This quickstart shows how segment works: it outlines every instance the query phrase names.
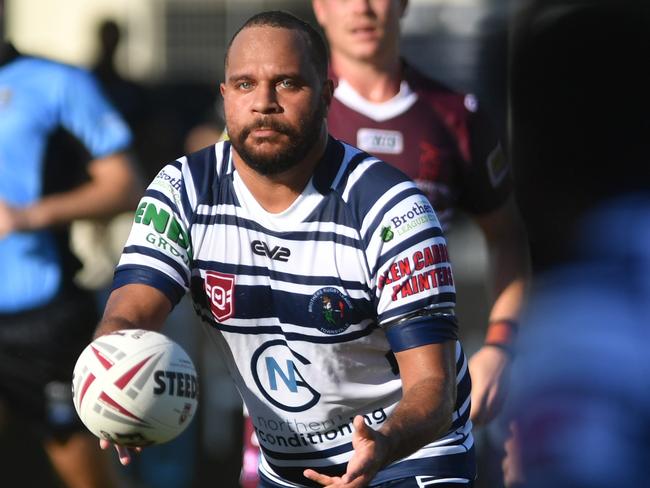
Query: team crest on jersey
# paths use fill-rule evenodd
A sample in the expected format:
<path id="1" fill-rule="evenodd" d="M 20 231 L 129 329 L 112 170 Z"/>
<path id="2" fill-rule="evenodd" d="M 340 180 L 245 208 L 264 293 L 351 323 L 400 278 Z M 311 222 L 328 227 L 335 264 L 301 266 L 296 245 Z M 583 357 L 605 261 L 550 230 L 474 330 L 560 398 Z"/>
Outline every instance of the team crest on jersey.
<path id="1" fill-rule="evenodd" d="M 313 294 L 310 300 L 308 310 L 321 332 L 330 335 L 338 334 L 345 331 L 350 325 L 352 305 L 349 299 L 341 293 L 338 289 L 331 287 L 326 287 L 319 290 Z"/>
<path id="2" fill-rule="evenodd" d="M 213 316 L 221 323 L 234 315 L 234 298 L 235 276 L 228 274 L 212 271 L 208 271 L 205 276 L 205 289 Z"/>

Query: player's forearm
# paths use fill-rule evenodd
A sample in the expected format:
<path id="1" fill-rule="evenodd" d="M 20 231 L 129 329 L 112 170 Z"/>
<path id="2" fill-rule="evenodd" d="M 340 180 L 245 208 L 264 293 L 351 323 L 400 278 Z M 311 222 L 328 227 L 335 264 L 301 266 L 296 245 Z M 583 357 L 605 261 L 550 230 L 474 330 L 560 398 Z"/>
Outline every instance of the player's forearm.
<path id="1" fill-rule="evenodd" d="M 504 245 L 494 257 L 491 263 L 493 289 L 497 292 L 489 314 L 489 318 L 484 343 L 501 348 L 511 353 L 518 334 L 520 316 L 525 302 L 529 284 L 529 266 L 528 255 L 523 246 L 518 248 L 511 248 L 512 254 L 506 257 L 509 247 Z"/>
<path id="2" fill-rule="evenodd" d="M 528 277 L 521 276 L 519 277 L 512 277 L 508 283 L 503 285 L 498 291 L 489 314 L 489 321 L 508 320 L 518 321 L 525 301 L 528 287 Z"/>
<path id="3" fill-rule="evenodd" d="M 93 336 L 96 337 L 117 331 L 117 330 L 139 328 L 157 331 L 161 330 L 168 315 L 172 309 L 172 305 L 164 294 L 156 289 L 146 285 L 132 284 L 115 289 L 111 294 L 107 302 L 103 316 Z"/>
<path id="4" fill-rule="evenodd" d="M 94 338 L 115 332 L 119 330 L 126 329 L 135 329 L 140 327 L 135 323 L 123 317 L 116 316 L 112 316 L 103 318 L 96 329 L 94 334 Z"/>
<path id="5" fill-rule="evenodd" d="M 480 216 L 475 219 L 485 234 L 489 261 L 489 265 L 487 278 L 493 297 L 493 304 L 490 314 L 490 320 L 518 320 L 526 297 L 531 272 L 529 248 L 525 230 L 520 218 L 514 201 L 510 200 L 500 208 L 489 214 Z"/>
<path id="6" fill-rule="evenodd" d="M 453 410 L 455 402 L 455 382 L 449 377 L 423 379 L 405 391 L 402 399 L 391 416 L 379 431 L 386 439 L 389 447 L 384 466 L 411 454 L 423 446 L 443 436 L 451 425 Z"/>

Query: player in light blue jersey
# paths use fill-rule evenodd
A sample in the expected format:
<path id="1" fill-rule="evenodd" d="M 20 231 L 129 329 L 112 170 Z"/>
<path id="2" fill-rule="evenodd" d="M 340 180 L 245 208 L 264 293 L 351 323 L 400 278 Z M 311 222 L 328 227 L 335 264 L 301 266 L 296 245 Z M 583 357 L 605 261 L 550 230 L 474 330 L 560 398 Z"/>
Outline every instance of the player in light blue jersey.
<path id="1" fill-rule="evenodd" d="M 76 416 L 70 392 L 73 363 L 92 336 L 99 316 L 93 295 L 78 288 L 72 280 L 78 266 L 69 250 L 67 227 L 74 219 L 105 217 L 135 207 L 137 202 L 136 177 L 125 153 L 131 142 L 130 130 L 101 93 L 95 81 L 86 71 L 49 60 L 19 54 L 8 42 L 0 40 L 0 403 L 8 417 L 6 423 L 19 418 L 41 439 L 54 468 L 66 486 L 83 488 L 115 486 L 110 476 L 109 461 Z M 78 159 L 48 158 L 48 141 L 60 131 L 67 131 L 86 151 Z M 28 473 L 10 469 L 3 473 L 3 481 L 8 486 L 24 486 L 32 483 Z"/>
<path id="2" fill-rule="evenodd" d="M 454 317 L 455 287 L 445 241 L 433 208 L 414 183 L 397 169 L 329 136 L 325 122 L 334 87 L 327 77 L 327 52 L 322 39 L 309 25 L 283 12 L 267 12 L 251 17 L 235 35 L 228 49 L 222 90 L 229 139 L 166 165 L 151 183 L 136 212 L 134 225 L 115 274 L 114 286 L 96 336 L 124 328 L 142 327 L 159 330 L 172 307 L 190 290 L 197 311 L 216 340 L 253 421 L 262 452 L 260 487 L 334 486 L 448 487 L 472 486 L 475 473 L 473 442 L 469 417 L 471 384 Z M 130 462 L 129 450 L 117 445 L 122 464 Z"/>

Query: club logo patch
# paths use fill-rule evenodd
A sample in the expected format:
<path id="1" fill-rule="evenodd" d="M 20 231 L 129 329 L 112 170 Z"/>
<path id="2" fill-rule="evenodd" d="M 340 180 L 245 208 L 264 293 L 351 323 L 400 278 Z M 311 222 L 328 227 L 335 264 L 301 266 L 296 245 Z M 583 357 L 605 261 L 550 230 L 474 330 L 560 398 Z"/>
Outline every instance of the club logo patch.
<path id="1" fill-rule="evenodd" d="M 344 332 L 350 325 L 352 305 L 348 297 L 344 296 L 338 289 L 331 287 L 326 287 L 319 290 L 313 294 L 310 300 L 308 310 L 319 330 L 324 333 L 330 335 L 338 334 Z"/>
<path id="2" fill-rule="evenodd" d="M 206 273 L 205 278 L 205 289 L 213 316 L 221 323 L 234 315 L 234 298 L 235 276 L 233 275 L 211 271 Z"/>

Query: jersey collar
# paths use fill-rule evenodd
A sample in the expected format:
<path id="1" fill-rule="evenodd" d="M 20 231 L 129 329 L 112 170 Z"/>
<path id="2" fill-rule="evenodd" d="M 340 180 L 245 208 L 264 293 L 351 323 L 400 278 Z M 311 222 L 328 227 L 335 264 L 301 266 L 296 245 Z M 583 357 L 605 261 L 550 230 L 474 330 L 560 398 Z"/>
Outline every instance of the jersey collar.
<path id="1" fill-rule="evenodd" d="M 331 189 L 343 161 L 345 152 L 342 144 L 330 135 L 328 138 L 327 146 L 320 160 L 315 169 L 312 182 L 315 188 L 319 193 L 324 194 L 328 193 Z"/>

